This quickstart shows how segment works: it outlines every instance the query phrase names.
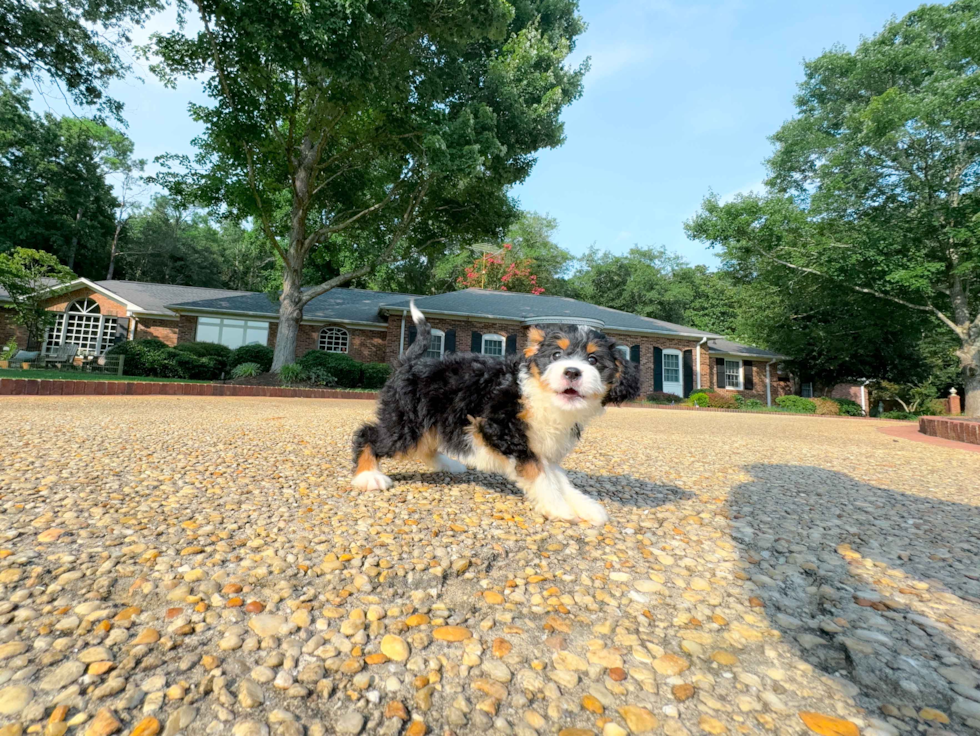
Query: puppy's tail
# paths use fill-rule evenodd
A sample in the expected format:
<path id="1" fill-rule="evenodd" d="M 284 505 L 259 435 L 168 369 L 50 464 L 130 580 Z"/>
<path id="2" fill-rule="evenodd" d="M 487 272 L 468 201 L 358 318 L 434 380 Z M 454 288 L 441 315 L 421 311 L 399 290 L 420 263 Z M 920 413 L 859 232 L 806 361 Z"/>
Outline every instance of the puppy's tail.
<path id="1" fill-rule="evenodd" d="M 403 354 L 400 362 L 405 363 L 414 361 L 425 355 L 429 348 L 431 340 L 431 329 L 423 314 L 415 305 L 414 300 L 411 300 L 410 307 L 413 321 L 415 325 L 417 334 L 414 341 Z"/>

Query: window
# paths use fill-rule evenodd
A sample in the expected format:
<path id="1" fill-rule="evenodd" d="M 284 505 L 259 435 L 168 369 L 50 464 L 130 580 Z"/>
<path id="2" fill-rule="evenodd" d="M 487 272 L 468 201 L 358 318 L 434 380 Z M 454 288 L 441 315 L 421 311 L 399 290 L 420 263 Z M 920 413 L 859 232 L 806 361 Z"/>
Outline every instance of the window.
<path id="1" fill-rule="evenodd" d="M 70 344 L 78 346 L 78 355 L 88 356 L 99 355 L 109 348 L 113 343 L 117 326 L 117 318 L 102 316 L 98 303 L 91 299 L 86 298 L 70 303 L 64 313 L 57 316 L 55 325 L 47 330 L 45 338 L 44 351 L 49 354 L 55 352 L 62 344 Z"/>
<path id="2" fill-rule="evenodd" d="M 813 398 L 813 382 L 805 382 L 801 384 L 801 396 L 805 398 Z"/>
<path id="3" fill-rule="evenodd" d="M 200 317 L 197 324 L 196 341 L 201 342 L 211 342 L 221 344 L 233 349 L 249 344 L 256 344 L 267 345 L 269 322 L 204 317 Z"/>
<path id="4" fill-rule="evenodd" d="M 742 387 L 742 365 L 740 360 L 733 360 L 725 359 L 725 372 L 726 384 L 724 388 L 740 390 Z"/>
<path id="5" fill-rule="evenodd" d="M 620 353 L 624 362 L 630 362 L 631 359 L 629 347 L 623 345 L 619 345 L 614 349 Z"/>
<path id="6" fill-rule="evenodd" d="M 337 327 L 324 327 L 319 334 L 319 341 L 318 346 L 321 351 L 341 353 L 347 353 L 349 348 L 349 334 L 345 329 Z"/>
<path id="7" fill-rule="evenodd" d="M 441 358 L 444 350 L 444 334 L 441 330 L 431 329 L 431 335 L 430 346 L 424 357 L 433 358 Z"/>
<path id="8" fill-rule="evenodd" d="M 485 334 L 482 339 L 482 353 L 486 355 L 497 356 L 503 356 L 505 352 L 505 344 L 506 340 L 503 336 L 494 334 Z"/>
<path id="9" fill-rule="evenodd" d="M 680 362 L 680 355 L 674 353 L 664 352 L 663 357 L 663 383 L 681 383 Z"/>

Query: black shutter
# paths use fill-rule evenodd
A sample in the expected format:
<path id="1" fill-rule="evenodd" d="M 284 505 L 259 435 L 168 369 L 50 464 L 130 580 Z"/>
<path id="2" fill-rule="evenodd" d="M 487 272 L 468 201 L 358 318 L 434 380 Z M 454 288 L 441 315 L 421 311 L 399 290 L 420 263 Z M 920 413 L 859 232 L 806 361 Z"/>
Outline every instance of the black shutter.
<path id="1" fill-rule="evenodd" d="M 510 334 L 506 336 L 506 349 L 505 351 L 507 355 L 517 354 L 517 334 Z"/>
<path id="2" fill-rule="evenodd" d="M 450 329 L 445 332 L 444 339 L 444 354 L 452 353 L 456 351 L 456 329 Z"/>
<path id="3" fill-rule="evenodd" d="M 113 346 L 121 342 L 128 340 L 129 318 L 117 318 L 115 333 L 112 338 L 112 344 Z"/>
<path id="4" fill-rule="evenodd" d="M 474 331 L 471 334 L 471 351 L 475 353 L 482 353 L 482 342 L 483 334 L 478 332 Z"/>
<path id="5" fill-rule="evenodd" d="M 743 361 L 743 389 L 747 391 L 754 391 L 754 386 L 753 365 L 752 361 Z"/>
<path id="6" fill-rule="evenodd" d="M 686 398 L 690 396 L 694 386 L 694 369 L 693 350 L 683 350 L 683 397 Z"/>
<path id="7" fill-rule="evenodd" d="M 414 326 L 410 326 L 408 332 L 408 337 L 407 346 L 412 345 L 416 339 L 417 335 L 417 328 Z"/>
<path id="8" fill-rule="evenodd" d="M 716 388 L 721 389 L 726 389 L 725 359 L 724 358 L 716 358 Z"/>
<path id="9" fill-rule="evenodd" d="M 629 350 L 630 356 L 630 360 L 631 362 L 639 364 L 641 359 L 641 354 L 640 345 L 632 345 Z"/>
<path id="10" fill-rule="evenodd" d="M 654 347 L 654 392 L 663 392 L 663 360 L 662 362 L 663 353 L 662 349 L 658 347 Z"/>

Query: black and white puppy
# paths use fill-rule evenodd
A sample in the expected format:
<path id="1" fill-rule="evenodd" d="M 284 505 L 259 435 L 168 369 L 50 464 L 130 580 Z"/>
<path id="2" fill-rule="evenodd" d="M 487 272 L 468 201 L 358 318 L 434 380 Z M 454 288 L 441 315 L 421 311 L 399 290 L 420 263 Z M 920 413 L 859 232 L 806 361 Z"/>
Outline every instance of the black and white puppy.
<path id="1" fill-rule="evenodd" d="M 588 421 L 602 413 L 605 405 L 631 400 L 640 393 L 638 369 L 618 351 L 614 340 L 591 328 L 579 326 L 531 327 L 524 355 L 497 357 L 471 353 L 453 353 L 439 359 L 423 357 L 430 346 L 430 327 L 413 302 L 412 313 L 418 336 L 380 393 L 377 422 L 363 425 L 354 435 L 354 487 L 366 491 L 388 489 L 393 481 L 381 472 L 378 462 L 381 457 L 416 457 L 435 469 L 457 473 L 469 467 L 506 475 L 524 491 L 535 509 L 546 517 L 569 520 L 580 519 L 599 525 L 609 518 L 601 505 L 574 487 L 559 463 L 573 448 Z"/>

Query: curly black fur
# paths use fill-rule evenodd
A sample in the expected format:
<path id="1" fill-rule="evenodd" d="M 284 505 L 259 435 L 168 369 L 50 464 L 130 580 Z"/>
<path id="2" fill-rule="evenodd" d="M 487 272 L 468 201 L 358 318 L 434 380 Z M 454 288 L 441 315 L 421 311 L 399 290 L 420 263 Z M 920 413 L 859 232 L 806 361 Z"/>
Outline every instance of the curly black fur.
<path id="1" fill-rule="evenodd" d="M 355 466 L 366 447 L 378 458 L 411 452 L 429 431 L 437 432 L 440 451 L 460 457 L 472 450 L 472 434 L 476 430 L 487 446 L 520 465 L 536 460 L 528 442 L 528 428 L 521 416 L 522 408 L 521 371 L 539 376 L 553 360 L 574 357 L 587 359 L 599 372 L 608 390 L 602 401 L 603 405 L 631 400 L 640 393 L 638 368 L 616 351 L 616 342 L 599 331 L 576 326 L 536 327 L 531 329 L 532 343 L 523 356 L 496 357 L 470 353 L 453 353 L 437 359 L 423 357 L 429 346 L 430 330 L 427 322 L 418 313 L 415 317 L 418 331 L 416 340 L 404 354 L 400 363 L 380 392 L 377 422 L 363 425 L 354 435 L 353 454 Z M 576 423 L 571 431 L 575 441 L 579 439 L 583 428 Z"/>

